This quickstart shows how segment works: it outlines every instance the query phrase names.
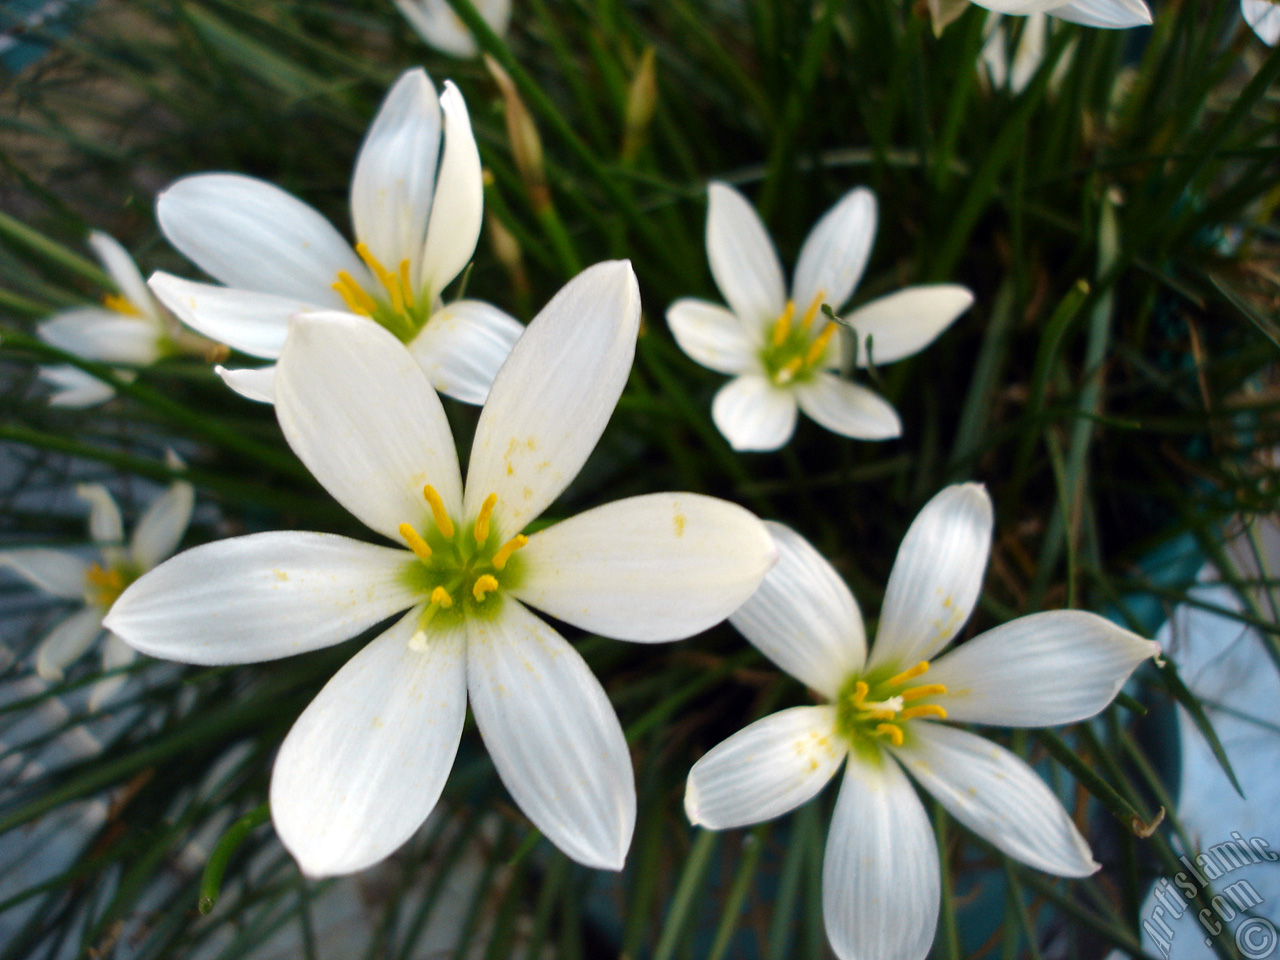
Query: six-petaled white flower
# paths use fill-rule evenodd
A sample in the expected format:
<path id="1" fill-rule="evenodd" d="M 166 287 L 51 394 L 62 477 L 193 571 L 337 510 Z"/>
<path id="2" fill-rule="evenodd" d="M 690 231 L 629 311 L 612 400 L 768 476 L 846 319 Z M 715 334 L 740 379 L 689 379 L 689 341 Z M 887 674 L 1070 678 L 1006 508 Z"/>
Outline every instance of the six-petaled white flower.
<path id="1" fill-rule="evenodd" d="M 496 378 L 475 430 L 465 488 L 442 405 L 412 356 L 386 330 L 345 314 L 316 314 L 295 320 L 276 373 L 276 411 L 288 443 L 331 494 L 369 528 L 403 545 L 395 549 L 322 533 L 269 532 L 208 544 L 183 553 L 135 583 L 116 605 L 107 623 L 138 650 L 193 663 L 250 662 L 280 657 L 337 643 L 405 609 L 409 612 L 360 651 L 329 682 L 290 730 L 274 767 L 270 795 L 277 832 L 309 875 L 353 872 L 388 856 L 418 828 L 437 802 L 458 746 L 468 699 L 498 772 L 518 804 L 540 830 L 572 858 L 594 867 L 621 869 L 635 823 L 634 781 L 625 738 L 603 689 L 574 648 L 525 604 L 596 634 L 644 643 L 689 637 L 726 617 L 751 594 L 776 556 L 764 525 L 740 506 L 696 494 L 657 493 L 601 506 L 527 536 L 521 532 L 565 489 L 591 453 L 618 401 L 632 364 L 640 314 L 639 293 L 629 263 L 612 262 L 591 267 L 566 286 L 532 322 Z"/>
<path id="2" fill-rule="evenodd" d="M 458 58 L 475 57 L 479 51 L 474 37 L 446 0 L 395 0 L 396 6 L 425 43 L 434 48 Z M 475 9 L 494 32 L 500 36 L 506 33 L 511 13 L 511 0 L 473 0 Z"/>
<path id="3" fill-rule="evenodd" d="M 42 548 L 19 549 L 0 552 L 0 566 L 6 566 L 40 589 L 59 598 L 83 601 L 83 606 L 60 623 L 38 644 L 35 668 L 42 678 L 55 683 L 63 679 L 65 669 L 82 656 L 103 633 L 105 615 L 128 585 L 171 555 L 187 530 L 194 502 L 194 490 L 188 482 L 177 481 L 155 500 L 139 520 L 132 539 L 126 546 L 120 510 L 108 490 L 97 483 L 77 486 L 77 494 L 90 504 L 89 533 L 99 549 L 100 561 L 91 563 L 73 552 Z M 135 659 L 135 652 L 112 632 L 108 632 L 102 659 L 104 671 L 126 666 Z M 119 674 L 97 681 L 90 695 L 90 709 L 98 709 L 124 684 L 126 676 Z"/>
<path id="4" fill-rule="evenodd" d="M 156 206 L 160 226 L 173 246 L 224 286 L 193 282 L 160 272 L 149 281 L 159 299 L 188 325 L 251 356 L 274 360 L 281 355 L 290 319 L 300 312 L 344 309 L 374 319 L 408 345 L 436 389 L 466 403 L 483 403 L 493 378 L 523 328 L 516 320 L 488 303 L 470 299 L 443 304 L 441 294 L 470 261 L 481 230 L 483 194 L 480 160 L 463 97 L 450 82 L 439 98 L 423 69 L 408 70 L 388 93 L 362 145 L 354 171 L 350 197 L 355 249 L 316 210 L 275 186 L 253 178 L 231 174 L 204 174 L 181 179 L 161 194 Z M 251 399 L 271 401 L 274 366 L 257 369 L 218 370 L 231 387 Z"/>
<path id="5" fill-rule="evenodd" d="M 966 623 L 979 595 L 991 543 L 993 508 L 981 485 L 948 486 L 925 506 L 908 531 L 890 575 L 875 642 L 868 653 L 861 614 L 852 594 L 830 565 L 805 540 L 785 526 L 769 524 L 781 555 L 755 595 L 730 620 L 770 660 L 823 696 L 825 704 L 787 709 L 755 722 L 705 754 L 690 771 L 685 803 L 691 821 L 714 830 L 742 826 L 779 816 L 811 798 L 847 764 L 827 841 L 823 874 L 824 915 L 829 939 L 841 960 L 920 960 L 933 942 L 939 901 L 939 860 L 932 826 L 903 768 L 953 816 L 1009 856 L 1053 874 L 1080 878 L 1099 868 L 1060 801 L 1027 764 L 1004 747 L 938 720 L 1025 727 L 1072 723 L 1092 716 L 1109 704 L 1138 663 L 1158 652 L 1157 645 L 1086 611 L 1055 611 L 1025 616 L 976 637 L 931 663 Z"/>
<path id="6" fill-rule="evenodd" d="M 886 439 L 898 436 L 902 427 L 894 408 L 871 390 L 837 375 L 845 362 L 844 338 L 835 336 L 839 327 L 822 313 L 824 303 L 837 311 L 847 303 L 867 264 L 876 228 L 876 203 L 873 193 L 860 187 L 849 192 L 813 227 L 801 250 L 788 298 L 777 251 L 756 212 L 738 190 L 714 181 L 710 184 L 706 242 L 712 275 L 729 308 L 697 299 L 680 299 L 667 310 L 667 321 L 677 342 L 690 357 L 710 369 L 735 376 L 714 397 L 712 418 L 734 449 L 767 451 L 783 447 L 794 431 L 798 408 L 832 432 L 859 439 Z M 856 343 L 856 361 L 859 366 L 887 363 L 909 356 L 929 344 L 973 302 L 969 290 L 955 285 L 913 286 L 863 305 L 844 319 Z"/>

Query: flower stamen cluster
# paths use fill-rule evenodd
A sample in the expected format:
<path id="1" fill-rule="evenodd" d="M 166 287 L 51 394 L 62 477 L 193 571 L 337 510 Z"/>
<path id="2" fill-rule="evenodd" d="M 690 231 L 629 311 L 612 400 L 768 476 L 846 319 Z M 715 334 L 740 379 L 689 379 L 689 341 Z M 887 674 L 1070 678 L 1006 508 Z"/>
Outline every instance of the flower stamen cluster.
<path id="1" fill-rule="evenodd" d="M 104 609 L 109 609 L 120 595 L 137 577 L 138 573 L 122 564 L 112 564 L 106 567 L 94 562 L 84 573 L 86 602 Z"/>
<path id="2" fill-rule="evenodd" d="M 761 362 L 769 378 L 778 386 L 810 379 L 821 366 L 830 342 L 836 331 L 836 325 L 829 321 L 816 338 L 810 334 L 813 323 L 826 297 L 825 291 L 819 290 L 808 305 L 798 323 L 794 322 L 796 307 L 794 300 L 788 300 L 784 309 L 770 330 L 769 337 L 760 355 Z"/>
<path id="3" fill-rule="evenodd" d="M 431 314 L 431 299 L 429 295 L 415 297 L 411 277 L 411 264 L 408 258 L 401 259 L 396 271 L 388 270 L 372 253 L 364 242 L 355 244 L 355 251 L 381 285 L 386 296 L 378 297 L 368 292 L 347 270 L 339 270 L 332 286 L 353 313 L 373 319 L 394 334 L 403 342 L 408 343 L 422 330 Z"/>
<path id="4" fill-rule="evenodd" d="M 923 703 L 907 706 L 909 702 L 947 694 L 947 687 L 940 683 L 908 685 L 929 670 L 929 662 L 923 661 L 884 680 L 869 680 L 856 676 L 848 680 L 838 695 L 836 721 L 838 732 L 855 747 L 862 741 L 888 740 L 896 747 L 904 744 L 903 722 L 920 717 L 947 719 L 947 710 L 939 704 Z"/>

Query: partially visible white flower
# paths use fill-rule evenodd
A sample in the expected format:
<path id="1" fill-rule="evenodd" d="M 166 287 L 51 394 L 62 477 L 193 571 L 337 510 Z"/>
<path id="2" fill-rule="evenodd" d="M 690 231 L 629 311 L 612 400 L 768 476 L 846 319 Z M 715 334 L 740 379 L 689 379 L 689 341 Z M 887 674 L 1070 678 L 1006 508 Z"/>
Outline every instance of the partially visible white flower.
<path id="1" fill-rule="evenodd" d="M 889 439 L 902 433 L 895 410 L 877 394 L 836 374 L 846 363 L 837 325 L 821 313 L 824 303 L 837 311 L 848 302 L 865 268 L 876 232 L 876 197 L 864 187 L 850 191 L 816 223 L 802 247 L 788 297 L 777 252 L 758 214 L 738 191 L 722 182 L 710 183 L 706 242 L 712 275 L 729 308 L 697 299 L 680 299 L 667 310 L 667 321 L 677 342 L 689 356 L 704 366 L 735 377 L 716 394 L 712 409 L 713 421 L 735 449 L 768 451 L 782 447 L 793 435 L 798 408 L 827 429 L 857 439 Z M 969 307 L 974 297 L 964 286 L 942 284 L 910 287 L 863 305 L 841 320 L 852 331 L 858 366 L 889 363 L 921 351 Z"/>
<path id="2" fill-rule="evenodd" d="M 77 554 L 48 548 L 17 549 L 0 552 L 0 566 L 5 566 L 45 592 L 64 599 L 82 601 L 83 606 L 53 628 L 36 649 L 36 672 L 51 683 L 63 680 L 65 669 L 85 653 L 103 633 L 103 620 L 117 598 L 137 578 L 170 556 L 186 532 L 194 502 L 194 490 L 188 482 L 178 480 L 154 501 L 139 520 L 130 543 L 125 543 L 121 512 L 108 490 L 99 484 L 80 484 L 76 489 L 79 496 L 90 504 L 89 532 L 101 555 L 98 562 L 90 563 Z M 109 631 L 101 654 L 104 671 L 126 666 L 136 657 L 134 651 Z M 112 697 L 126 681 L 125 674 L 117 674 L 95 683 L 90 699 L 90 708 L 95 710 Z"/>
<path id="3" fill-rule="evenodd" d="M 768 524 L 780 551 L 779 561 L 731 621 L 762 654 L 827 700 L 822 705 L 794 707 L 760 719 L 703 755 L 690 772 L 684 804 L 691 822 L 714 830 L 743 826 L 782 815 L 815 796 L 848 761 L 826 846 L 823 880 L 824 917 L 829 940 L 841 960 L 922 960 L 933 942 L 939 903 L 939 864 L 935 834 L 904 769 L 955 818 L 1008 856 L 1055 875 L 1081 877 L 1098 870 L 1087 844 L 1056 796 L 1020 757 L 990 741 L 937 720 L 1036 728 L 1090 718 L 1110 703 L 1133 670 L 1160 647 L 1091 613 L 1067 610 L 1028 615 L 982 634 L 934 661 L 967 622 L 980 592 L 991 543 L 993 507 L 981 485 L 947 487 L 925 506 L 906 534 L 889 578 L 875 643 L 869 651 L 858 603 L 833 568 L 800 536 L 780 524 Z"/>
<path id="4" fill-rule="evenodd" d="M 447 54 L 461 58 L 475 57 L 479 52 L 474 37 L 446 0 L 394 0 L 397 7 L 426 44 Z M 506 33 L 511 14 L 511 0 L 473 0 L 475 9 L 499 37 Z"/>
<path id="5" fill-rule="evenodd" d="M 1280 4 L 1274 0 L 1241 0 L 1242 16 L 1259 37 L 1271 47 L 1280 43 Z"/>
<path id="6" fill-rule="evenodd" d="M 986 28 L 986 36 L 979 59 L 984 75 L 993 89 L 1006 89 L 1015 94 L 1021 93 L 1028 85 L 1043 62 L 1047 39 L 1052 27 L 1045 13 L 1030 14 L 1022 21 L 1016 44 L 1010 50 L 1010 34 L 1013 24 L 1001 14 L 988 14 Z M 1074 57 L 1076 41 L 1072 39 L 1056 64 L 1049 82 L 1049 92 L 1056 93 Z"/>
<path id="7" fill-rule="evenodd" d="M 224 286 L 193 282 L 163 273 L 153 274 L 149 284 L 161 301 L 188 325 L 250 356 L 273 360 L 281 355 L 290 319 L 302 311 L 345 310 L 371 318 L 407 344 L 437 390 L 468 403 L 481 404 L 497 371 L 524 327 L 491 304 L 469 299 L 442 304 L 441 292 L 471 260 L 482 225 L 483 186 L 480 160 L 463 97 L 449 81 L 439 99 L 425 71 L 413 68 L 402 75 L 386 97 L 363 142 L 353 176 L 350 201 L 356 244 L 354 249 L 320 213 L 276 186 L 247 176 L 221 173 L 191 176 L 177 181 L 157 198 L 157 217 L 165 236 L 178 250 Z M 258 370 L 218 370 L 230 387 L 248 398 L 271 403 L 274 366 Z"/>
<path id="8" fill-rule="evenodd" d="M 1041 0 L 973 0 L 976 4 L 996 13 L 1021 16 L 1045 13 L 1057 18 L 1091 27 L 1117 29 L 1148 25 L 1152 22 L 1151 12 L 1143 0 Z M 936 32 L 940 32 L 967 9 L 966 0 L 929 0 L 929 7 Z"/>

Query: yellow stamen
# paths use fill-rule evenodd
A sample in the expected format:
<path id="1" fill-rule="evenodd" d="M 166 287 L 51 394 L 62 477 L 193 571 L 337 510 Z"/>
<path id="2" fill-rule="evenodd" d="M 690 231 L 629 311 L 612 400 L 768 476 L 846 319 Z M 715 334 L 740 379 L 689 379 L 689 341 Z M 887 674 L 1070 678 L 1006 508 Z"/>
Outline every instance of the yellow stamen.
<path id="1" fill-rule="evenodd" d="M 108 309 L 121 314 L 139 317 L 143 315 L 141 311 L 132 302 L 122 295 L 114 293 L 108 293 L 103 296 L 102 303 Z"/>
<path id="2" fill-rule="evenodd" d="M 789 299 L 783 312 L 775 323 L 772 333 L 772 345 L 779 348 L 786 340 L 790 332 L 792 320 L 795 310 L 795 303 Z"/>
<path id="3" fill-rule="evenodd" d="M 800 325 L 802 329 L 808 329 L 812 323 L 826 297 L 826 292 L 823 290 L 819 290 L 807 308 L 802 318 Z"/>
<path id="4" fill-rule="evenodd" d="M 430 507 L 435 524 L 445 538 L 450 540 L 454 535 L 454 526 L 444 506 L 442 499 L 434 487 L 428 484 L 423 488 L 423 495 Z"/>
<path id="5" fill-rule="evenodd" d="M 897 725 L 887 723 L 878 724 L 874 732 L 878 735 L 886 736 L 892 741 L 895 746 L 901 746 L 905 740 L 902 731 Z"/>
<path id="6" fill-rule="evenodd" d="M 339 270 L 338 279 L 332 286 L 343 298 L 352 311 L 367 316 L 372 316 L 377 308 L 377 303 L 359 284 L 347 271 Z"/>
<path id="7" fill-rule="evenodd" d="M 815 366 L 825 354 L 832 338 L 835 334 L 837 328 L 835 323 L 829 322 L 827 326 L 811 344 L 805 356 L 804 361 L 805 366 Z"/>
<path id="8" fill-rule="evenodd" d="M 390 297 L 392 309 L 398 313 L 403 311 L 404 303 L 397 277 L 389 272 L 371 252 L 365 243 L 361 242 L 356 244 L 355 250 L 365 264 L 374 274 Z"/>
<path id="9" fill-rule="evenodd" d="M 414 554 L 421 560 L 428 560 L 432 554 L 431 548 L 412 526 L 408 522 L 399 524 L 398 531 Z"/>
<path id="10" fill-rule="evenodd" d="M 511 556 L 529 542 L 528 537 L 522 534 L 518 535 L 505 543 L 495 554 L 492 561 L 493 567 L 499 571 L 503 570 Z"/>
<path id="11" fill-rule="evenodd" d="M 941 719 L 946 719 L 947 715 L 947 711 L 942 706 L 935 704 L 923 704 L 903 710 L 900 717 L 901 720 L 908 720 L 916 717 L 927 716 L 931 716 Z"/>
<path id="12" fill-rule="evenodd" d="M 802 366 L 804 362 L 804 358 L 797 356 L 791 360 L 779 370 L 776 380 L 780 384 L 785 384 L 791 381 Z"/>
<path id="13" fill-rule="evenodd" d="M 477 578 L 473 586 L 472 591 L 474 599 L 478 602 L 482 602 L 487 594 L 498 589 L 499 584 L 495 577 L 489 574 L 485 574 Z"/>
<path id="14" fill-rule="evenodd" d="M 94 562 L 85 573 L 85 579 L 92 585 L 106 591 L 122 591 L 124 586 L 122 574 L 114 568 L 106 569 Z"/>
<path id="15" fill-rule="evenodd" d="M 914 666 L 909 668 L 890 678 L 886 683 L 887 686 L 899 686 L 927 672 L 930 664 L 926 661 L 921 661 Z"/>
<path id="16" fill-rule="evenodd" d="M 442 586 L 436 586 L 432 592 L 430 599 L 432 605 L 444 609 L 450 608 L 453 604 L 453 600 L 447 590 Z"/>
<path id="17" fill-rule="evenodd" d="M 867 695 L 869 694 L 869 685 L 863 681 L 856 681 L 852 701 L 854 706 L 860 708 Z"/>
<path id="18" fill-rule="evenodd" d="M 909 701 L 929 696 L 941 695 L 947 693 L 947 687 L 942 684 L 927 684 L 904 690 L 900 695 L 904 701 Z"/>
<path id="19" fill-rule="evenodd" d="M 475 522 L 473 534 L 477 544 L 484 544 L 489 537 L 491 516 L 498 499 L 497 493 L 490 493 L 484 501 Z"/>
<path id="20" fill-rule="evenodd" d="M 407 258 L 402 260 L 399 266 L 399 280 L 405 306 L 409 309 L 413 309 L 414 301 L 410 279 L 410 263 Z"/>

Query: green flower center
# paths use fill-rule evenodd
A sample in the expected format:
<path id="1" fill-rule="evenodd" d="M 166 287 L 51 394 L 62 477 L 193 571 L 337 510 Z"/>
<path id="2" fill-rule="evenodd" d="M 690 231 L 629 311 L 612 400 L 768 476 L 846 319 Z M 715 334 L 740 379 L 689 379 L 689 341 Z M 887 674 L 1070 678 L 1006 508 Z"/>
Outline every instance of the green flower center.
<path id="1" fill-rule="evenodd" d="M 841 689 L 836 700 L 836 730 L 856 748 L 868 745 L 882 745 L 887 742 L 899 747 L 904 741 L 904 722 L 919 717 L 946 718 L 947 712 L 941 705 L 919 701 L 947 693 L 947 688 L 941 684 L 913 684 L 915 680 L 928 671 L 929 664 L 923 661 L 910 668 L 887 677 L 884 670 L 863 676 L 852 676 Z"/>
<path id="2" fill-rule="evenodd" d="M 760 358 L 766 374 L 775 385 L 780 387 L 809 380 L 822 365 L 831 340 L 836 332 L 836 324 L 829 321 L 815 337 L 812 327 L 825 297 L 825 291 L 818 291 L 799 321 L 795 322 L 796 304 L 789 300 L 783 312 L 772 326 L 767 342 L 761 351 Z"/>
<path id="3" fill-rule="evenodd" d="M 352 312 L 371 318 L 398 337 L 404 343 L 410 342 L 426 324 L 431 314 L 431 297 L 428 291 L 420 290 L 415 294 L 411 282 L 411 266 L 408 259 L 402 260 L 395 271 L 388 270 L 370 251 L 364 243 L 357 243 L 355 249 L 381 286 L 381 291 L 369 292 L 347 271 L 340 271 L 332 287 L 343 299 Z"/>
<path id="4" fill-rule="evenodd" d="M 101 608 L 105 610 L 110 608 L 129 585 L 141 574 L 132 564 L 121 562 L 104 567 L 96 562 L 85 573 L 85 598 L 87 603 Z"/>

